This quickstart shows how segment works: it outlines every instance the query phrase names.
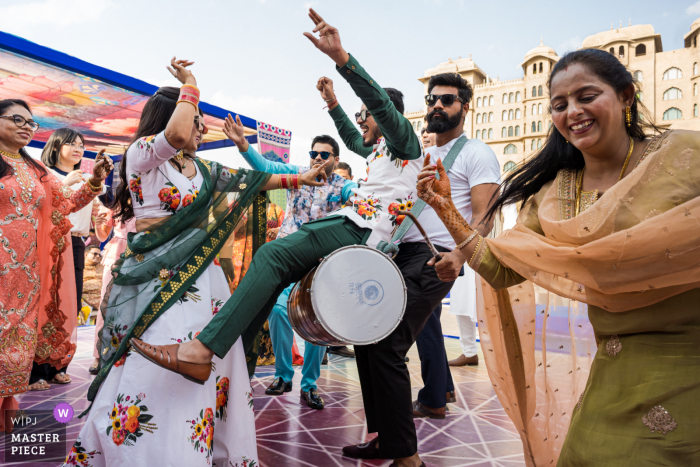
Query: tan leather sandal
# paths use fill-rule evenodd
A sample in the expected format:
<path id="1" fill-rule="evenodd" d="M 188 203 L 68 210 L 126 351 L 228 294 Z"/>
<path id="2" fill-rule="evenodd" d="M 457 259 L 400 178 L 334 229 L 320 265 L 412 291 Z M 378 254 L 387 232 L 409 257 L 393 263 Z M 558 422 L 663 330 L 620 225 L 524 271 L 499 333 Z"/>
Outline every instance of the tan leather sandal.
<path id="1" fill-rule="evenodd" d="M 162 345 L 151 345 L 133 337 L 130 341 L 133 348 L 146 359 L 164 368 L 180 374 L 188 380 L 201 384 L 208 380 L 211 374 L 212 366 L 211 362 L 204 364 L 192 363 L 183 361 L 179 361 L 177 355 L 180 344 Z"/>

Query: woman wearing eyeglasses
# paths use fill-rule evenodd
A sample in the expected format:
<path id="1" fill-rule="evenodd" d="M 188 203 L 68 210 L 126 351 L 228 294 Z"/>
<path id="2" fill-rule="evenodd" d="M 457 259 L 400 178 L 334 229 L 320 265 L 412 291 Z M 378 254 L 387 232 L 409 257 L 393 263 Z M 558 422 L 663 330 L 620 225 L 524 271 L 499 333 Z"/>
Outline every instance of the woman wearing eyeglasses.
<path id="1" fill-rule="evenodd" d="M 65 264 L 72 264 L 72 254 L 69 215 L 87 206 L 102 189 L 102 183 L 111 169 L 111 161 L 101 155 L 93 170 L 93 175 L 80 189 L 73 191 L 66 188 L 56 176 L 41 163 L 31 158 L 24 148 L 30 143 L 39 126 L 24 100 L 0 100 L 0 220 L 0 293 L 0 410 L 7 418 L 0 417 L 0 431 L 12 431 L 9 417 L 18 405 L 12 396 L 26 392 L 33 361 L 63 369 L 70 362 L 76 349 L 76 335 L 77 309 L 73 274 Z"/>

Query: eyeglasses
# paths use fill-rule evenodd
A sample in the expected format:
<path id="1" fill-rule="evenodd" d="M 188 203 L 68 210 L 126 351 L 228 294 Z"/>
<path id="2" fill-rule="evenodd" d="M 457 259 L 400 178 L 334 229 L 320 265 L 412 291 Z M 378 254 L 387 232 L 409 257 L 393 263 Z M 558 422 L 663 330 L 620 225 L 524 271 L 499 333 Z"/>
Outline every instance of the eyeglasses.
<path id="1" fill-rule="evenodd" d="M 425 96 L 425 101 L 428 107 L 435 106 L 438 100 L 442 101 L 443 105 L 447 107 L 451 106 L 456 100 L 463 102 L 463 100 L 456 95 L 452 94 L 434 95 L 436 94 L 429 94 Z"/>
<path id="2" fill-rule="evenodd" d="M 367 120 L 367 117 L 371 115 L 371 113 L 367 110 L 365 109 L 355 114 L 356 121 L 360 121 L 363 122 Z"/>
<path id="3" fill-rule="evenodd" d="M 75 149 L 77 149 L 84 152 L 86 148 L 85 147 L 85 146 L 79 143 L 73 142 L 71 143 L 67 143 L 64 145 L 69 146 L 70 146 Z"/>
<path id="4" fill-rule="evenodd" d="M 39 123 L 32 120 L 27 120 L 20 115 L 16 115 L 9 116 L 0 116 L 2 118 L 12 119 L 17 126 L 21 128 L 28 124 L 30 129 L 35 132 L 40 127 Z"/>
<path id="5" fill-rule="evenodd" d="M 310 151 L 309 153 L 311 158 L 315 159 L 319 154 L 323 160 L 327 160 L 329 157 L 333 156 L 333 153 L 325 151 L 320 151 L 322 152 L 316 151 Z"/>
<path id="6" fill-rule="evenodd" d="M 205 135 L 208 133 L 208 128 L 205 123 L 203 118 L 202 117 L 198 115 L 194 117 L 194 122 L 197 127 L 197 128 L 202 130 L 202 134 Z"/>

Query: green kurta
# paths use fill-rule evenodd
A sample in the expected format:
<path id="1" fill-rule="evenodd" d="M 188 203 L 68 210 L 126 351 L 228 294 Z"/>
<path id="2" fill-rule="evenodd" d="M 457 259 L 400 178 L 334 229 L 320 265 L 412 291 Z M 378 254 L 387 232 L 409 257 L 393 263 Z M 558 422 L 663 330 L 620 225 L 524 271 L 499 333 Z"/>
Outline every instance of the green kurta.
<path id="1" fill-rule="evenodd" d="M 652 305 L 624 312 L 609 312 L 592 305 L 588 305 L 588 316 L 595 334 L 597 349 L 585 390 L 574 410 L 557 466 L 700 466 L 700 290 L 696 288 Z M 503 289 L 522 283 L 526 278 L 502 264 L 490 251 L 486 250 L 476 270 L 494 289 Z M 533 207 L 524 223 L 531 230 L 544 235 L 538 220 L 537 207 L 546 188 L 533 199 Z"/>

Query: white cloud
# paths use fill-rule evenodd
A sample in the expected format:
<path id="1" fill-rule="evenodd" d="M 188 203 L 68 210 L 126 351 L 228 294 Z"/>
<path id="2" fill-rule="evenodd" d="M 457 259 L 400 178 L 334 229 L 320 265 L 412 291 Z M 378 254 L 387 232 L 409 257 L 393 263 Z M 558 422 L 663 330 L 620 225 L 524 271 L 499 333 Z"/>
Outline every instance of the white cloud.
<path id="1" fill-rule="evenodd" d="M 575 36 L 562 43 L 558 47 L 558 52 L 560 56 L 567 52 L 572 51 L 579 49 L 582 45 L 582 41 L 579 36 Z"/>
<path id="2" fill-rule="evenodd" d="M 260 120 L 282 126 L 281 120 L 289 121 L 295 116 L 295 109 L 299 104 L 301 100 L 294 98 L 283 100 L 279 100 L 271 96 L 255 96 L 247 95 L 231 96 L 222 91 L 216 91 L 211 99 L 204 99 L 215 105 L 244 115 L 253 117 Z"/>
<path id="3" fill-rule="evenodd" d="M 697 1 L 696 3 L 686 8 L 685 13 L 688 15 L 696 15 L 700 14 L 700 1 Z"/>
<path id="4" fill-rule="evenodd" d="M 109 0 L 46 0 L 42 2 L 23 3 L 10 6 L 0 7 L 0 26 L 11 26 L 14 30 L 23 27 L 49 24 L 59 26 L 69 26 L 93 22 L 99 19 L 102 15 L 113 3 Z"/>

